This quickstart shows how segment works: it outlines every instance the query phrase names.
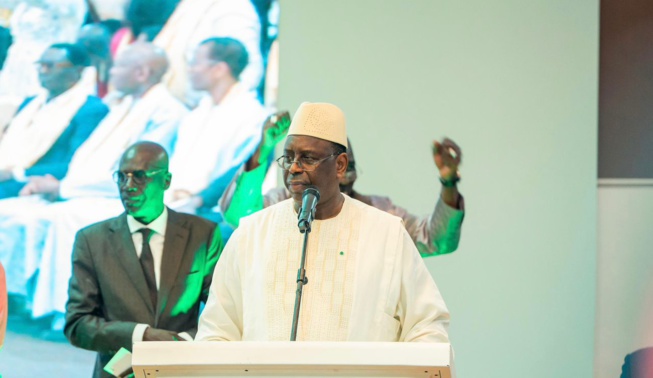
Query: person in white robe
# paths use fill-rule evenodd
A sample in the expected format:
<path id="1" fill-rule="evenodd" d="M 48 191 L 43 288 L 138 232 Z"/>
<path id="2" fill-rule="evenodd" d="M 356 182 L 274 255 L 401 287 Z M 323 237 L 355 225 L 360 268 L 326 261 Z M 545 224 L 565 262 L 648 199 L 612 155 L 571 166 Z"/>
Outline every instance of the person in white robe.
<path id="1" fill-rule="evenodd" d="M 117 188 L 111 177 L 121 155 L 127 147 L 137 141 L 153 141 L 171 150 L 180 121 L 188 112 L 184 105 L 171 95 L 159 82 L 168 67 L 165 51 L 151 44 L 139 43 L 131 46 L 118 57 L 111 72 L 111 80 L 114 86 L 126 95 L 122 102 L 114 107 L 89 138 L 77 151 L 73 157 L 67 175 L 60 181 L 48 176 L 34 178 L 24 189 L 20 198 L 0 201 L 0 246 L 4 255 L 9 255 L 10 267 L 8 271 L 12 292 L 31 296 L 33 317 L 49 314 L 49 301 L 32 300 L 33 291 L 27 289 L 27 282 L 44 263 L 52 261 L 38 276 L 37 287 L 50 280 L 53 269 L 70 270 L 70 261 L 54 261 L 48 249 L 44 249 L 45 238 L 54 226 L 60 227 L 73 226 L 65 221 L 68 217 L 78 217 L 75 223 L 84 226 L 117 214 L 122 211 Z M 73 237 L 79 227 L 67 230 Z"/>
<path id="2" fill-rule="evenodd" d="M 165 49 L 170 58 L 171 64 L 170 70 L 164 79 L 164 83 L 174 95 L 187 104 L 196 105 L 199 99 L 199 93 L 193 90 L 189 82 L 187 61 L 192 56 L 194 48 L 202 41 L 211 37 L 229 37 L 239 40 L 246 48 L 249 58 L 249 63 L 240 76 L 241 83 L 248 90 L 257 90 L 263 76 L 263 61 L 260 47 L 261 33 L 260 20 L 254 7 L 249 0 L 182 0 L 152 43 Z"/>
<path id="3" fill-rule="evenodd" d="M 0 134 L 0 198 L 15 197 L 30 176 L 50 174 L 60 179 L 65 175 L 72 156 L 78 147 L 86 140 L 102 119 L 108 112 L 107 106 L 102 103 L 100 99 L 92 95 L 80 82 L 81 73 L 88 62 L 88 56 L 82 47 L 72 44 L 61 43 L 52 45 L 44 51 L 37 63 L 37 70 L 42 89 L 38 95 L 25 99 L 19 110 Z"/>
<path id="4" fill-rule="evenodd" d="M 216 267 L 207 304 L 200 318 L 196 341 L 281 341 L 290 339 L 303 236 L 297 228 L 297 215 L 302 205 L 302 195 L 307 188 L 314 187 L 320 194 L 306 252 L 306 275 L 308 282 L 304 289 L 298 322 L 297 341 L 401 341 L 448 342 L 449 313 L 437 287 L 400 219 L 342 194 L 339 189 L 339 181 L 346 172 L 348 161 L 346 150 L 347 141 L 344 113 L 333 104 L 303 102 L 292 121 L 284 148 L 284 155 L 277 160 L 284 171 L 284 182 L 293 197 L 243 219 L 228 242 Z"/>
<path id="5" fill-rule="evenodd" d="M 232 178 L 234 173 L 253 153 L 260 141 L 262 126 L 268 114 L 257 99 L 255 92 L 247 89 L 238 79 L 248 63 L 248 54 L 243 44 L 236 39 L 214 37 L 202 41 L 197 47 L 189 64 L 189 78 L 194 90 L 208 93 L 199 106 L 186 117 L 180 126 L 174 154 L 171 159 L 170 171 L 175 177 L 165 201 L 172 207 L 193 213 L 202 203 L 187 200 L 202 193 L 212 182 L 219 180 L 228 183 Z M 214 194 L 221 197 L 222 192 Z"/>

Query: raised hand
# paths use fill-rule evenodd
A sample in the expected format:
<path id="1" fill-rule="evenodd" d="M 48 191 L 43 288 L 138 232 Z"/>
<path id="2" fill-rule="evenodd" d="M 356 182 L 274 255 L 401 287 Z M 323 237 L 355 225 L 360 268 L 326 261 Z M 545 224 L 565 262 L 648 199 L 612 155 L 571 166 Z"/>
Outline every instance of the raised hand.
<path id="1" fill-rule="evenodd" d="M 262 137 L 258 147 L 252 157 L 246 162 L 245 167 L 246 171 L 252 170 L 262 165 L 266 166 L 268 158 L 273 151 L 275 147 L 286 135 L 290 125 L 290 116 L 288 111 L 280 111 L 271 115 L 265 120 L 262 131 Z"/>
<path id="2" fill-rule="evenodd" d="M 458 168 L 461 163 L 462 157 L 462 152 L 459 146 L 452 140 L 448 138 L 444 138 L 441 143 L 436 140 L 433 143 L 432 149 L 433 155 L 433 159 L 439 171 L 440 177 L 444 180 L 451 180 L 458 176 Z"/>
<path id="3" fill-rule="evenodd" d="M 280 141 L 285 137 L 289 128 L 291 121 L 291 119 L 288 111 L 281 111 L 275 113 L 267 118 L 263 127 L 261 144 L 259 148 L 259 164 L 264 164 L 269 155 Z"/>

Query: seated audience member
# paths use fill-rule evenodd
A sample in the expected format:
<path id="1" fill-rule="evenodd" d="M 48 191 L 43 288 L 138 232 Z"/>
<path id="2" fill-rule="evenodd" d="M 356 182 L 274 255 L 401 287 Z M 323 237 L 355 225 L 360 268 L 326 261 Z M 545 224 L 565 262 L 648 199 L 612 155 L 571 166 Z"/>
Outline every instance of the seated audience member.
<path id="1" fill-rule="evenodd" d="M 202 42 L 197 48 L 190 63 L 189 77 L 194 90 L 207 92 L 211 98 L 206 98 L 183 121 L 180 127 L 174 153 L 171 159 L 171 172 L 176 178 L 168 192 L 172 207 L 183 202 L 185 211 L 194 212 L 205 203 L 187 200 L 192 196 L 202 199 L 208 189 L 212 195 L 219 198 L 237 170 L 254 152 L 260 140 L 261 129 L 267 113 L 256 98 L 256 93 L 245 88 L 238 80 L 240 74 L 247 65 L 248 60 L 245 48 L 239 41 L 229 38 L 211 38 Z"/>
<path id="2" fill-rule="evenodd" d="M 59 179 L 64 178 L 73 155 L 79 146 L 86 140 L 109 110 L 98 97 L 88 95 L 87 89 L 80 85 L 81 72 L 88 63 L 88 57 L 83 48 L 70 44 L 55 44 L 46 49 L 37 62 L 39 80 L 45 92 L 37 96 L 28 98 L 20 107 L 18 112 L 0 137 L 0 198 L 15 197 L 31 176 L 42 176 L 47 174 Z"/>
<path id="3" fill-rule="evenodd" d="M 244 218 L 228 242 L 216 267 L 207 304 L 201 315 L 196 341 L 275 341 L 288 340 L 291 334 L 297 277 L 304 236 L 298 229 L 298 215 L 304 191 L 311 186 L 320 192 L 306 252 L 306 275 L 308 282 L 303 295 L 297 337 L 299 341 L 403 341 L 448 342 L 449 313 L 437 287 L 399 217 L 388 214 L 340 192 L 339 183 L 345 176 L 348 164 L 347 139 L 344 114 L 334 105 L 323 103 L 303 103 L 297 111 L 290 127 L 281 160 L 285 185 L 291 194 L 291 198 Z"/>
<path id="4" fill-rule="evenodd" d="M 263 75 L 263 62 L 260 45 L 261 35 L 261 27 L 259 18 L 250 0 L 184 0 L 179 3 L 159 34 L 154 39 L 153 43 L 165 49 L 171 61 L 171 69 L 164 82 L 171 92 L 185 103 L 195 105 L 199 99 L 198 93 L 192 90 L 188 78 L 187 58 L 191 55 L 193 49 L 202 41 L 211 37 L 228 37 L 236 39 L 244 45 L 249 57 L 248 64 L 240 76 L 241 85 L 250 90 L 257 90 Z"/>
<path id="5" fill-rule="evenodd" d="M 464 212 L 464 202 L 457 189 L 458 169 L 462 155 L 460 149 L 450 138 L 440 142 L 435 141 L 433 145 L 433 158 L 440 175 L 441 191 L 433 213 L 425 217 L 419 217 L 396 205 L 387 197 L 372 195 L 364 195 L 354 190 L 353 186 L 357 178 L 356 165 L 353 149 L 349 146 L 347 153 L 349 160 L 346 172 L 340 181 L 340 190 L 350 197 L 403 219 L 404 225 L 419 251 L 424 257 L 455 252 L 459 243 Z M 290 198 L 290 192 L 285 188 L 274 189 L 263 196 L 261 190 L 271 156 L 277 143 L 285 136 L 290 120 L 286 114 L 277 118 L 274 123 L 269 124 L 264 131 L 263 139 L 256 152 L 248 161 L 227 190 L 221 201 L 221 206 L 226 221 L 234 226 L 238 226 L 240 218 Z"/>
<path id="6" fill-rule="evenodd" d="M 75 232 L 82 227 L 119 213 L 121 208 L 117 190 L 111 178 L 121 154 L 133 142 L 146 140 L 155 142 L 170 150 L 180 121 L 188 110 L 159 83 L 167 68 L 167 59 L 163 50 L 151 44 L 139 43 L 132 45 L 119 56 L 111 70 L 111 81 L 115 88 L 125 94 L 122 102 L 113 108 L 88 139 L 78 150 L 73 157 L 66 175 L 61 181 L 49 176 L 32 178 L 21 192 L 22 197 L 0 201 L 0 260 L 4 262 L 11 261 L 11 266 L 7 266 L 10 292 L 27 295 L 26 283 L 39 270 L 38 278 L 35 283 L 32 307 L 32 315 L 36 317 L 49 314 L 55 309 L 61 316 L 64 310 L 67 282 L 53 282 L 55 273 L 70 277 L 70 254 Z M 45 239 L 55 226 L 66 230 L 55 240 Z M 63 256 L 54 256 L 54 251 L 59 244 L 67 245 L 62 251 Z M 63 297 L 52 297 L 52 290 L 64 293 Z M 50 197 L 53 201 L 43 198 Z"/>
<path id="7" fill-rule="evenodd" d="M 77 233 L 72 256 L 73 272 L 69 287 L 69 299 L 66 305 L 65 335 L 73 345 L 98 352 L 93 377 L 111 377 L 102 369 L 121 347 L 131 351 L 134 342 L 191 340 L 196 333 L 200 304 L 206 301 L 214 267 L 222 247 L 220 235 L 213 222 L 191 215 L 179 213 L 165 207 L 163 202 L 164 192 L 175 178 L 168 171 L 168 157 L 163 147 L 151 142 L 142 142 L 129 147 L 122 157 L 118 170 L 115 175 L 125 212 L 118 216 L 87 227 Z"/>
<path id="8" fill-rule="evenodd" d="M 68 173 L 60 183 L 51 180 L 35 179 L 22 191 L 20 195 L 45 194 L 53 194 L 65 199 L 70 198 L 92 196 L 109 193 L 115 196 L 117 193 L 106 173 L 110 174 L 115 167 L 120 151 L 136 140 L 150 140 L 162 144 L 167 151 L 171 151 L 180 120 L 188 111 L 183 104 L 173 98 L 160 82 L 168 67 L 168 62 L 164 51 L 149 43 L 138 43 L 129 46 L 117 59 L 111 70 L 111 84 L 124 96 L 118 106 L 114 107 L 90 138 L 84 143 L 73 157 Z M 0 215 L 3 208 L 0 202 Z"/>

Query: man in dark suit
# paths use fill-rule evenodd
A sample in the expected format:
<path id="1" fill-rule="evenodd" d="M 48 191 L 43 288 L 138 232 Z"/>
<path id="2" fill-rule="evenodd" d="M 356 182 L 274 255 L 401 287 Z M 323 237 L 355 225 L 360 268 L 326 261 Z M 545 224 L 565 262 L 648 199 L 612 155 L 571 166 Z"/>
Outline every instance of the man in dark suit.
<path id="1" fill-rule="evenodd" d="M 88 95 L 89 88 L 84 88 L 80 83 L 82 71 L 89 61 L 86 51 L 80 46 L 62 43 L 50 46 L 41 56 L 37 64 L 39 80 L 46 93 L 27 98 L 20 106 L 17 113 L 0 138 L 0 199 L 17 196 L 30 177 L 50 175 L 58 179 L 64 178 L 71 159 L 76 150 L 88 137 L 109 111 L 108 107 L 96 96 Z M 13 159 L 13 148 L 19 148 L 24 153 L 26 149 L 25 143 L 36 144 L 43 147 L 35 148 L 22 159 Z M 51 136 L 40 139 L 36 136 L 46 134 L 52 130 Z"/>
<path id="2" fill-rule="evenodd" d="M 162 147 L 152 142 L 140 142 L 131 146 L 122 156 L 119 169 L 114 176 L 119 187 L 121 199 L 126 212 L 119 216 L 90 226 L 78 232 L 73 251 L 73 273 L 70 281 L 64 332 L 73 345 L 99 352 L 93 377 L 110 377 L 102 368 L 121 347 L 131 350 L 135 341 L 174 341 L 191 340 L 197 329 L 200 303 L 206 300 L 211 282 L 213 270 L 223 246 L 221 236 L 214 223 L 192 215 L 178 213 L 166 208 L 163 203 L 164 191 L 170 186 L 171 175 L 168 171 L 168 155 Z"/>

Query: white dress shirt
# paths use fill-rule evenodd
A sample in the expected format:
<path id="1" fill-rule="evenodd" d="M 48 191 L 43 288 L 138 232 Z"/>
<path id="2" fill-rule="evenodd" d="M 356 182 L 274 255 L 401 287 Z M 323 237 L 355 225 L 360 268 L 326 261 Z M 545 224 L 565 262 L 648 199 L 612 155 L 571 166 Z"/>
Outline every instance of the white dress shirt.
<path id="1" fill-rule="evenodd" d="M 130 215 L 127 215 L 127 224 L 132 237 L 137 255 L 140 258 L 142 251 L 143 235 L 139 230 L 146 228 L 151 229 L 153 232 L 149 242 L 153 257 L 153 259 L 157 291 L 160 285 L 161 264 L 168 216 L 168 212 L 165 206 L 163 211 L 157 218 L 147 225 L 143 224 Z"/>
<path id="2" fill-rule="evenodd" d="M 157 218 L 147 225 L 143 224 L 130 215 L 127 215 L 127 222 L 132 238 L 137 255 L 140 258 L 142 252 L 143 234 L 139 231 L 147 227 L 153 231 L 149 241 L 150 247 L 153 257 L 154 268 L 157 290 L 160 286 L 161 265 L 168 217 L 168 211 L 165 206 L 163 211 Z M 143 341 L 143 337 L 145 330 L 150 326 L 147 324 L 137 324 L 132 335 L 132 342 L 138 342 Z M 184 332 L 178 335 L 191 342 L 193 338 L 188 334 Z"/>

